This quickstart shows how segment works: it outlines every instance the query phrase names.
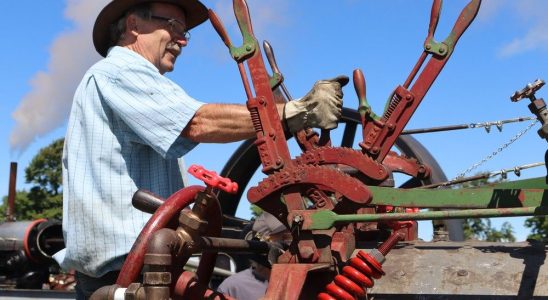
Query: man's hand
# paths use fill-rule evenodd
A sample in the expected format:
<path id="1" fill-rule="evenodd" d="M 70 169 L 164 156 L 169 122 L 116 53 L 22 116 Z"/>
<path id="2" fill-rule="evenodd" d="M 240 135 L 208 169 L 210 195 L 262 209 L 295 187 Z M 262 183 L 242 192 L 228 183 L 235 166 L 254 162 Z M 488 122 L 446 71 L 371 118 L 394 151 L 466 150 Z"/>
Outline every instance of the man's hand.
<path id="1" fill-rule="evenodd" d="M 346 85 L 349 81 L 348 76 L 339 76 L 333 79 L 317 81 L 311 90 L 305 96 L 298 100 L 288 102 L 284 108 L 284 118 L 291 132 L 294 133 L 304 128 L 316 127 L 323 129 L 332 129 L 337 127 L 338 121 L 341 116 L 343 102 L 342 101 L 343 96 L 342 87 Z"/>

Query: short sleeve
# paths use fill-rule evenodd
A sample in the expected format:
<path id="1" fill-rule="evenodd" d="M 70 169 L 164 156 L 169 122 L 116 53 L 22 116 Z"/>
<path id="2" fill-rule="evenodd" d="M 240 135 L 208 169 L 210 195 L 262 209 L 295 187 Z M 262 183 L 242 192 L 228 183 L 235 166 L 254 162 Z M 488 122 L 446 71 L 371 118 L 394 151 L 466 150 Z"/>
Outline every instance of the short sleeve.
<path id="1" fill-rule="evenodd" d="M 112 110 L 143 142 L 148 145 L 165 158 L 175 158 L 180 157 L 196 146 L 196 143 L 182 137 L 181 133 L 196 112 L 204 103 L 196 100 L 188 95 L 183 89 L 166 77 L 160 74 L 149 66 L 139 64 L 122 68 L 116 76 L 108 79 L 108 83 L 103 87 L 99 87 L 103 99 Z"/>

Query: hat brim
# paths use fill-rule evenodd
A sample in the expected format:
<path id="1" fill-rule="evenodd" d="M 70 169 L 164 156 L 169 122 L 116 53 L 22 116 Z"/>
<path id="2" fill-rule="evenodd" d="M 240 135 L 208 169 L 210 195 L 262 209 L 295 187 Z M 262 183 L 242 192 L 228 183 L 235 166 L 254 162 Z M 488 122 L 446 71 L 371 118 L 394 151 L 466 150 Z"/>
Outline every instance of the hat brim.
<path id="1" fill-rule="evenodd" d="M 208 12 L 206 7 L 198 0 L 114 0 L 104 7 L 97 17 L 93 30 L 93 42 L 96 50 L 101 56 L 106 57 L 110 45 L 110 26 L 120 18 L 131 8 L 138 4 L 158 2 L 168 3 L 176 5 L 182 8 L 185 12 L 187 29 L 189 30 L 199 25 L 208 19 Z"/>

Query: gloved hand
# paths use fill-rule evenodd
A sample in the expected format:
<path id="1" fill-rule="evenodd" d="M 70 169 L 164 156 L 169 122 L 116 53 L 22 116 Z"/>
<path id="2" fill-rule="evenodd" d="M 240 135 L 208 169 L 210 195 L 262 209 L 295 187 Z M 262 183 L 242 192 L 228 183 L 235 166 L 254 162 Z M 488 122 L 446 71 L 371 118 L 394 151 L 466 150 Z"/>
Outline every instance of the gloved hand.
<path id="1" fill-rule="evenodd" d="M 321 80 L 316 82 L 311 90 L 303 98 L 286 103 L 283 117 L 292 133 L 294 133 L 304 128 L 309 128 L 314 127 L 324 129 L 332 129 L 337 127 L 338 121 L 341 116 L 342 108 L 342 100 L 343 94 L 342 89 L 349 81 L 348 76 L 339 76 L 329 80 Z"/>

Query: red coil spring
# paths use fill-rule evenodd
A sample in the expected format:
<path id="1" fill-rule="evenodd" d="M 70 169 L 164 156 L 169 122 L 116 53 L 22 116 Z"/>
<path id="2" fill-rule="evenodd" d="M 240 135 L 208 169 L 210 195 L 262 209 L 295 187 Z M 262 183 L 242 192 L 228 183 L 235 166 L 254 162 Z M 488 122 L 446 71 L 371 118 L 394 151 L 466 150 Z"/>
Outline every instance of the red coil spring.
<path id="1" fill-rule="evenodd" d="M 366 295 L 366 288 L 373 287 L 374 284 L 373 279 L 378 279 L 385 274 L 380 263 L 370 255 L 363 251 L 359 251 L 356 257 L 350 259 L 342 270 L 342 274 L 335 276 L 334 280 L 326 286 L 326 292 L 320 293 L 317 298 L 319 300 L 354 300 L 358 297 L 362 297 Z"/>

